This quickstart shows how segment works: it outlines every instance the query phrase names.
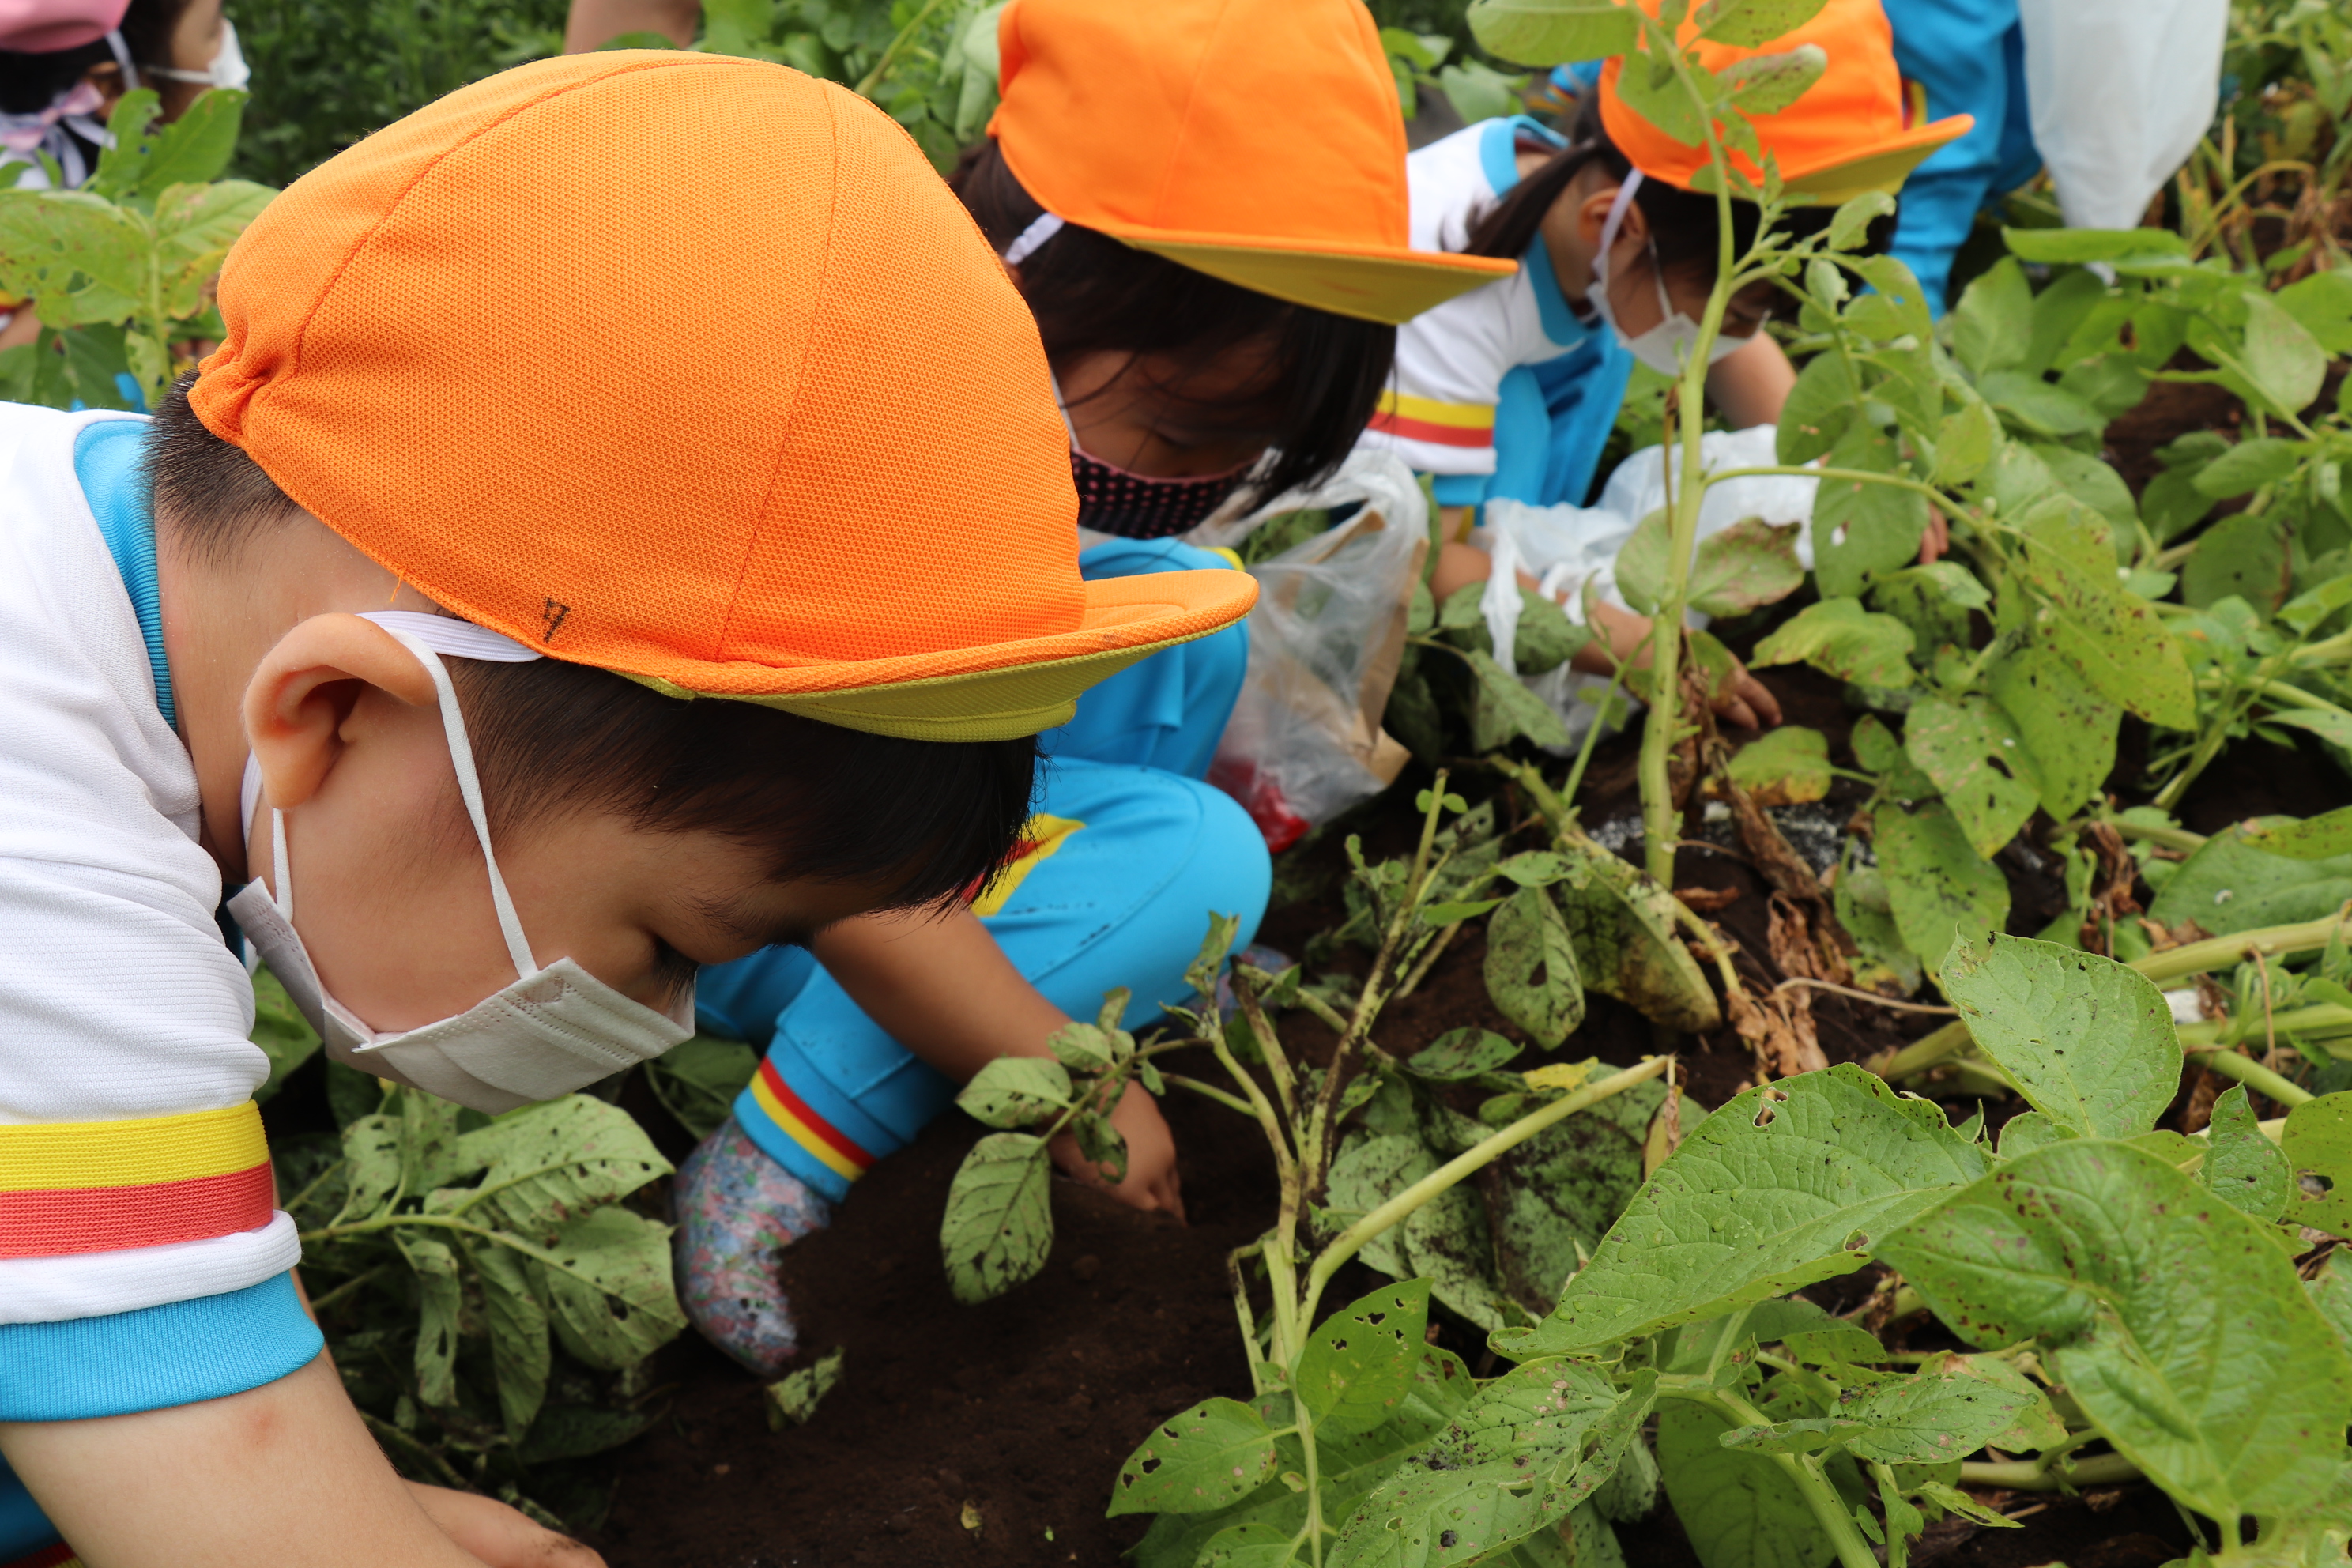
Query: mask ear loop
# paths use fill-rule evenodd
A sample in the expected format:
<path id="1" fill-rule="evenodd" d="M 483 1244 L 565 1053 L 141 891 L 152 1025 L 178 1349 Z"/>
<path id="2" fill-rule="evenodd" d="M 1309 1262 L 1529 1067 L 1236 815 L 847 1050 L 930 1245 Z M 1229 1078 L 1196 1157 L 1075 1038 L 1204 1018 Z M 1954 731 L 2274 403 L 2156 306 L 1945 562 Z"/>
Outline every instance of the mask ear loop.
<path id="1" fill-rule="evenodd" d="M 382 627 L 417 658 L 434 679 L 448 746 L 461 794 L 486 861 L 494 907 L 518 976 L 530 976 L 539 969 L 493 853 L 484 799 L 471 748 L 452 681 L 438 654 L 425 644 L 391 626 Z"/>
<path id="2" fill-rule="evenodd" d="M 1608 279 L 1608 259 L 1621 228 L 1623 217 L 1645 177 L 1639 169 L 1631 169 L 1619 186 L 1604 222 L 1593 268 L 1596 284 L 1605 289 Z"/>

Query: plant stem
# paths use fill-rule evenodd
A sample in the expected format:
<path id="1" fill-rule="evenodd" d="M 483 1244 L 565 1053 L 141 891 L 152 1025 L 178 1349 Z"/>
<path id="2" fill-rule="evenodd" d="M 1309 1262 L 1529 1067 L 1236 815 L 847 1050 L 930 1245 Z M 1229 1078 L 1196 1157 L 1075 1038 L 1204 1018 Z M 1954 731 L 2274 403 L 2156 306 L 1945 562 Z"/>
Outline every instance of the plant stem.
<path id="1" fill-rule="evenodd" d="M 2216 1047 L 2189 1052 L 2216 1073 L 2233 1079 L 2290 1109 L 2311 1100 L 2315 1097 L 2270 1068 L 2231 1048 Z M 2339 1008 L 2326 1009 L 2351 1020 L 2352 1014 Z"/>
<path id="2" fill-rule="evenodd" d="M 310 1299 L 310 1310 L 314 1319 L 349 1295 L 389 1271 L 391 1264 L 379 1264 L 353 1277 L 332 1289 Z"/>
<path id="3" fill-rule="evenodd" d="M 1786 465 L 1772 465 L 1727 469 L 1708 475 L 1710 484 L 1738 478 L 1781 476 L 1874 483 L 1907 489 L 1927 496 L 1932 503 L 1948 514 L 1969 516 L 1969 509 L 1931 485 L 1906 477 L 1864 470 Z"/>
<path id="4" fill-rule="evenodd" d="M 2122 1455 L 2109 1454 L 2091 1457 L 2070 1466 L 2046 1465 L 2044 1459 L 2002 1462 L 1963 1462 L 1960 1467 L 1960 1484 L 2015 1490 L 2055 1490 L 2115 1484 L 2143 1479 L 2143 1473 Z"/>
<path id="5" fill-rule="evenodd" d="M 1647 635 L 1625 659 L 1618 659 L 1612 656 L 1610 683 L 1596 709 L 1594 719 L 1580 749 L 1578 756 L 1559 794 L 1565 809 L 1572 809 L 1576 795 L 1606 723 L 1612 700 L 1623 685 L 1626 671 L 1652 645 L 1653 637 Z"/>
<path id="6" fill-rule="evenodd" d="M 1400 999 L 1409 996 L 1415 991 L 1440 957 L 1467 922 L 1455 921 L 1444 928 L 1435 940 L 1427 946 L 1423 954 L 1413 964 L 1394 994 L 1395 998 Z"/>
<path id="7" fill-rule="evenodd" d="M 926 4 L 893 38 L 875 66 L 852 89 L 860 97 L 869 99 L 895 66 L 900 53 L 940 4 L 940 0 L 926 0 Z"/>
<path id="8" fill-rule="evenodd" d="M 1255 1118 L 1255 1109 L 1247 1101 L 1205 1082 L 1186 1076 L 1162 1071 L 1162 1081 L 1168 1085 L 1182 1088 L 1213 1100 L 1246 1117 Z"/>
<path id="9" fill-rule="evenodd" d="M 1835 1549 L 1841 1568 L 1881 1568 L 1877 1557 L 1861 1533 L 1853 1515 L 1811 1455 L 1775 1453 L 1761 1456 L 1777 1464 L 1790 1479 Z M 1737 1426 L 1769 1426 L 1773 1422 L 1738 1395 L 1709 1387 L 1696 1378 L 1661 1378 L 1657 1388 L 1661 1396 L 1680 1398 L 1709 1406 Z"/>
<path id="10" fill-rule="evenodd" d="M 1662 1055 L 1589 1084 L 1542 1107 L 1493 1134 L 1365 1214 L 1325 1247 L 1311 1264 L 1302 1314 L 1309 1320 L 1328 1279 L 1369 1242 L 1430 1201 L 1511 1149 L 1568 1116 L 1667 1071 L 1675 1058 Z"/>
<path id="11" fill-rule="evenodd" d="M 2123 839 L 2154 843 L 2163 847 L 2189 852 L 2200 847 L 2207 840 L 2206 837 L 2182 829 L 2130 822 L 2120 817 L 2100 818 Z"/>
<path id="12" fill-rule="evenodd" d="M 1292 1068 L 1255 987 L 1235 965 L 1231 972 L 1231 983 L 1242 1013 L 1257 1042 L 1284 1113 L 1295 1125 L 1297 1112 Z"/>

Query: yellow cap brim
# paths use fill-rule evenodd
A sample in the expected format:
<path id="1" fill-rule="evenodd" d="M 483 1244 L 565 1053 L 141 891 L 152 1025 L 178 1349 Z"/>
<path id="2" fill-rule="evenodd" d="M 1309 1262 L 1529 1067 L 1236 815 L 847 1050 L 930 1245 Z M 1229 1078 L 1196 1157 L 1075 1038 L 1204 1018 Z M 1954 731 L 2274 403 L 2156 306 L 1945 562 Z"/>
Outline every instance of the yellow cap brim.
<path id="1" fill-rule="evenodd" d="M 1874 191 L 1895 195 L 1917 164 L 1974 127 L 1973 118 L 1964 113 L 1906 132 L 1897 138 L 1838 163 L 1793 174 L 1783 170 L 1783 189 L 1793 205 L 1833 206 Z M 1713 163 L 1701 163 L 1689 187 L 1699 194 L 1713 194 Z"/>
<path id="2" fill-rule="evenodd" d="M 1519 264 L 1515 260 L 1387 247 L 1312 249 L 1250 242 L 1224 237 L 1105 226 L 1101 232 L 1193 269 L 1276 299 L 1353 318 L 1398 326 L 1444 301 L 1512 274 Z"/>
<path id="3" fill-rule="evenodd" d="M 927 741 L 981 742 L 1037 734 L 1068 721 L 1083 691 L 1159 650 L 1211 635 L 1244 618 L 1257 599 L 1257 581 L 1244 571 L 1209 570 L 1151 574 L 1086 583 L 1087 607 L 1076 631 L 977 650 L 992 668 L 923 674 L 907 658 L 822 667 L 793 672 L 799 690 L 745 690 L 740 670 L 700 689 L 663 676 L 623 670 L 629 679 L 675 698 L 713 697 L 756 703 L 866 732 Z"/>

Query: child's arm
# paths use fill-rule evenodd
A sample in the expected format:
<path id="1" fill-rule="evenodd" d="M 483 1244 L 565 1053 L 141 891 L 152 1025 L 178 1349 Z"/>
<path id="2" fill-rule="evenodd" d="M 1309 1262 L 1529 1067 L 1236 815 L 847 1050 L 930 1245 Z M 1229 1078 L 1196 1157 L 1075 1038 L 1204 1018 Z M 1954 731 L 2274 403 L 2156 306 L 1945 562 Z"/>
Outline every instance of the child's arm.
<path id="1" fill-rule="evenodd" d="M 83 1560 L 119 1568 L 244 1568 L 264 1563 L 339 1563 L 356 1568 L 603 1568 L 594 1552 L 531 1525 L 527 1536 L 506 1519 L 443 1492 L 421 1498 L 397 1477 L 365 1429 L 324 1354 L 289 1376 L 240 1394 L 138 1414 L 63 1422 L 0 1424 L 0 1451 Z"/>
<path id="2" fill-rule="evenodd" d="M 1070 1020 L 1022 976 L 975 914 L 960 909 L 946 916 L 925 912 L 865 916 L 828 927 L 811 944 L 821 963 L 869 1016 L 920 1059 L 952 1079 L 965 1082 L 990 1061 L 1007 1056 L 1046 1057 L 1048 1038 Z M 1171 1137 L 1150 1094 L 1131 1083 L 1110 1120 L 1128 1142 L 1129 1172 L 1125 1181 L 1113 1184 L 1080 1156 L 1068 1136 L 1055 1142 L 1055 1160 L 1069 1173 L 1104 1186 L 1134 1207 L 1183 1215 Z"/>

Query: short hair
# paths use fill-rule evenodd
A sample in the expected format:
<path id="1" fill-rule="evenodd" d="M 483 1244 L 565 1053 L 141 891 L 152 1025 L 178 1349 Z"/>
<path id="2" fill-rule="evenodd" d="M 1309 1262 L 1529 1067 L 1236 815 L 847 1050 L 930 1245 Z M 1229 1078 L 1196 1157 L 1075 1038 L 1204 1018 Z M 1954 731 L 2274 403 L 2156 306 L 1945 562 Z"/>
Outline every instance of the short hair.
<path id="1" fill-rule="evenodd" d="M 535 820 L 577 811 L 614 810 L 647 831 L 711 831 L 743 843 L 772 879 L 876 882 L 889 908 L 936 906 L 988 879 L 1009 856 L 1032 809 L 1037 752 L 1034 737 L 981 742 L 909 740 L 862 732 L 741 700 L 669 698 L 614 671 L 549 658 L 510 665 L 452 658 L 447 663 L 464 711 L 495 833 L 502 837 Z M 170 389 L 155 419 L 146 455 L 155 509 L 172 549 L 217 569 L 248 561 L 287 526 L 308 517 L 248 456 L 203 426 L 186 401 L 193 374 Z"/>
<path id="2" fill-rule="evenodd" d="M 1083 355 L 1104 352 L 1170 359 L 1189 377 L 1236 347 L 1263 341 L 1271 346 L 1267 383 L 1232 411 L 1235 420 L 1274 427 L 1273 460 L 1250 476 L 1250 493 L 1259 500 L 1328 479 L 1354 448 L 1391 375 L 1396 328 L 1288 302 L 1210 276 L 1093 229 L 1067 224 L 1019 264 L 1019 288 L 1036 321 L 1048 361 L 1058 367 Z M 964 152 L 949 183 L 989 241 L 1001 254 L 1045 211 L 1012 172 L 993 138 Z"/>

